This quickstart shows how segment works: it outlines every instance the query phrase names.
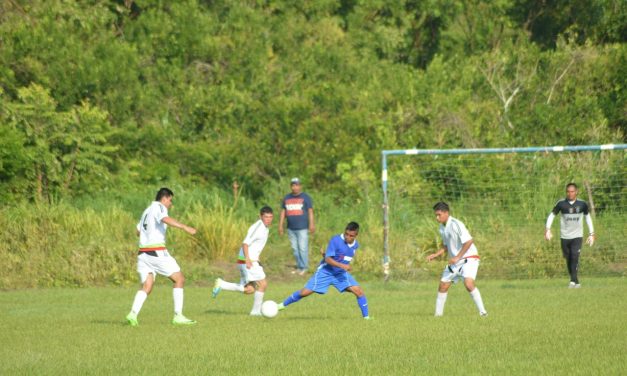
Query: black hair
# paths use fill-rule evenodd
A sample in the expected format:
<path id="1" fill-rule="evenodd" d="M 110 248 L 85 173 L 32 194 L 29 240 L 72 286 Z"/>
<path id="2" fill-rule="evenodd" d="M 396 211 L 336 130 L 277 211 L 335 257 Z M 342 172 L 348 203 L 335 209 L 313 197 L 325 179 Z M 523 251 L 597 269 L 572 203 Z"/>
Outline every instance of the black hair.
<path id="1" fill-rule="evenodd" d="M 345 229 L 345 230 L 350 231 L 359 231 L 359 224 L 356 222 L 352 222 L 348 223 Z"/>
<path id="2" fill-rule="evenodd" d="M 572 182 L 570 184 L 569 182 L 566 186 L 566 189 L 568 189 L 568 187 L 572 187 L 571 186 L 575 188 L 577 191 L 578 189 L 578 188 L 577 184 L 576 184 Z"/>
<path id="3" fill-rule="evenodd" d="M 436 203 L 433 208 L 434 211 L 440 211 L 449 212 L 449 208 L 448 204 L 442 201 L 441 201 L 437 203 Z"/>
<path id="4" fill-rule="evenodd" d="M 162 187 L 157 193 L 155 201 L 162 201 L 160 200 L 164 197 L 173 197 L 174 195 L 174 193 L 168 188 Z"/>
<path id="5" fill-rule="evenodd" d="M 263 206 L 260 210 L 260 215 L 267 214 L 265 213 L 273 214 L 273 211 L 271 207 L 267 206 Z"/>

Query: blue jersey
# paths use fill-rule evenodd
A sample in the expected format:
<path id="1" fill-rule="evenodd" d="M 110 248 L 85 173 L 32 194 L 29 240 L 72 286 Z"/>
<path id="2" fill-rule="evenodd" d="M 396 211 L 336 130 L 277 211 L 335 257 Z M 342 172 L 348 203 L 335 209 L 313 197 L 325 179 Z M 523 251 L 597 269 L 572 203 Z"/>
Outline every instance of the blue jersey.
<path id="1" fill-rule="evenodd" d="M 355 255 L 355 253 L 359 246 L 356 239 L 352 244 L 347 244 L 344 239 L 344 235 L 340 234 L 331 238 L 325 253 L 325 258 L 330 257 L 339 263 L 347 265 L 351 262 Z M 320 262 L 320 268 L 323 268 L 335 274 L 341 273 L 345 273 L 346 271 L 338 267 L 332 266 L 326 263 L 324 259 Z"/>

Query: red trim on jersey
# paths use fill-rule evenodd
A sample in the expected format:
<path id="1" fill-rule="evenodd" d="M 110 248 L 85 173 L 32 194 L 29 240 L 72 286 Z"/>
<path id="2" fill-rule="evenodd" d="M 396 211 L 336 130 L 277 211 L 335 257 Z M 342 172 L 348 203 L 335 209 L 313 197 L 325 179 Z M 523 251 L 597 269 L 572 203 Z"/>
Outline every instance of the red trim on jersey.
<path id="1" fill-rule="evenodd" d="M 167 248 L 163 246 L 159 246 L 161 247 L 143 248 L 139 248 L 139 252 L 159 251 L 163 250 L 167 250 Z"/>
<path id="2" fill-rule="evenodd" d="M 471 256 L 463 257 L 463 259 L 468 259 L 472 258 L 475 259 L 479 259 L 481 258 L 477 255 L 473 255 Z"/>

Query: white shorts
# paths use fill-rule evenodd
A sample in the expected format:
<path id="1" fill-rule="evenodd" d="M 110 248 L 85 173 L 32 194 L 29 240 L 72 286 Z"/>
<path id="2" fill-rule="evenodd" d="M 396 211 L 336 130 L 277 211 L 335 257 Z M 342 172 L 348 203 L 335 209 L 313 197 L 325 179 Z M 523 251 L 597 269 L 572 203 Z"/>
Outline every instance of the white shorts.
<path id="1" fill-rule="evenodd" d="M 153 274 L 153 278 L 156 279 L 157 273 L 167 277 L 181 270 L 175 259 L 169 255 L 168 250 L 163 250 L 161 251 L 154 251 L 157 256 L 153 256 L 143 252 L 138 255 L 137 267 L 137 271 L 140 277 L 141 283 L 145 282 L 149 274 Z"/>
<path id="2" fill-rule="evenodd" d="M 246 268 L 246 264 L 238 264 L 238 268 L 240 272 L 240 284 L 245 285 L 249 283 L 258 281 L 263 280 L 267 277 L 266 276 L 262 266 L 257 262 L 253 262 L 251 268 L 249 269 Z"/>
<path id="3" fill-rule="evenodd" d="M 453 265 L 449 265 L 445 266 L 444 270 L 441 277 L 441 282 L 449 283 L 468 278 L 475 280 L 478 271 L 479 263 L 479 259 L 473 258 L 467 258 L 465 263 L 459 263 L 455 266 Z"/>

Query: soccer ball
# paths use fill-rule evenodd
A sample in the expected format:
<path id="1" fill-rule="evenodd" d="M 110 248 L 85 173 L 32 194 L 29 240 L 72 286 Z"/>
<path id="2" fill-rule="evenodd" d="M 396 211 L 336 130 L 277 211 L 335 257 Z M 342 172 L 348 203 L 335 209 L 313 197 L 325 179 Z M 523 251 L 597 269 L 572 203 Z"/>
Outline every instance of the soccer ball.
<path id="1" fill-rule="evenodd" d="M 263 302 L 261 308 L 261 312 L 263 316 L 267 318 L 271 318 L 275 317 L 278 313 L 278 307 L 276 302 L 269 300 Z"/>

